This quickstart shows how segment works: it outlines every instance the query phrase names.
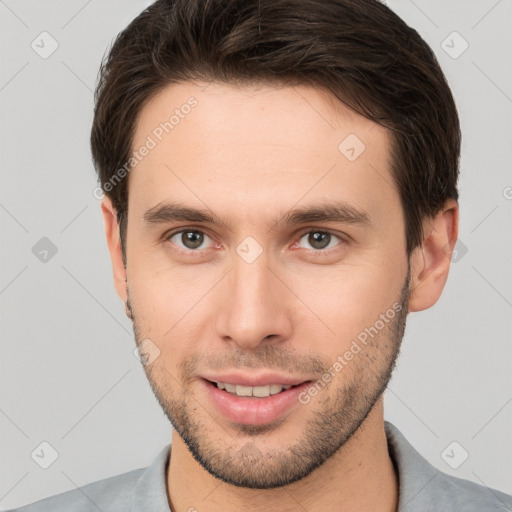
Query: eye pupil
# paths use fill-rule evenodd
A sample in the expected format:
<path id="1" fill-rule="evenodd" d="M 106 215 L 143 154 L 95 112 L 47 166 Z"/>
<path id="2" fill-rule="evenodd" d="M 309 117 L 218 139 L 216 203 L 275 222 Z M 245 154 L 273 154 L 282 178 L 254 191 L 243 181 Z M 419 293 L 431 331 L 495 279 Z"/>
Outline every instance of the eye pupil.
<path id="1" fill-rule="evenodd" d="M 182 233 L 182 241 L 185 246 L 190 249 L 194 249 L 200 247 L 203 242 L 204 236 L 202 233 L 195 231 L 187 231 Z"/>
<path id="2" fill-rule="evenodd" d="M 310 232 L 308 239 L 308 243 L 316 249 L 322 249 L 328 246 L 330 241 L 330 234 L 322 232 Z"/>

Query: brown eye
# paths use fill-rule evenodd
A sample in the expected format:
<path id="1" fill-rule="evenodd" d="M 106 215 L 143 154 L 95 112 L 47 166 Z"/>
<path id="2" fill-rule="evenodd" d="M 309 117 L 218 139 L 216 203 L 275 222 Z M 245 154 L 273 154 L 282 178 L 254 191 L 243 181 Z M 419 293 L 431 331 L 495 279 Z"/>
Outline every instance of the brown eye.
<path id="1" fill-rule="evenodd" d="M 170 235 L 167 239 L 177 246 L 181 249 L 189 250 L 193 250 L 200 249 L 206 239 L 210 238 L 206 234 L 201 231 L 188 229 L 190 230 L 183 230 Z"/>
<path id="2" fill-rule="evenodd" d="M 316 232 L 311 232 L 308 237 L 308 244 L 309 242 L 313 248 L 318 249 L 323 249 L 328 246 L 332 236 L 328 233 Z"/>
<path id="3" fill-rule="evenodd" d="M 332 244 L 333 240 L 336 239 L 341 240 L 341 238 L 334 234 L 327 231 L 314 230 L 303 234 L 299 242 L 305 239 L 308 245 L 312 248 L 317 251 L 321 251 L 325 249 L 329 249 L 335 246 L 336 244 Z"/>

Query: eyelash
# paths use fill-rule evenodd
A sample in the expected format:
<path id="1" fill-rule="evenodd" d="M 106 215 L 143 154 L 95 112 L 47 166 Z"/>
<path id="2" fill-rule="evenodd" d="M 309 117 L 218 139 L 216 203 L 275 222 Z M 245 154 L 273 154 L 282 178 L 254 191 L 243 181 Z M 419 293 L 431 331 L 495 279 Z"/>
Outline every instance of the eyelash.
<path id="1" fill-rule="evenodd" d="M 298 235 L 298 240 L 294 244 L 299 242 L 306 234 L 317 233 L 327 234 L 340 240 L 340 243 L 329 249 L 314 249 L 306 250 L 306 253 L 320 256 L 329 254 L 339 248 L 339 246 L 347 243 L 346 239 L 340 235 L 330 230 L 314 228 L 309 228 Z M 176 235 L 188 232 L 202 233 L 212 239 L 206 232 L 200 229 L 192 228 L 184 228 L 165 235 L 163 241 L 173 243 L 169 240 Z M 191 249 L 184 249 L 178 248 L 178 252 L 187 254 L 191 254 L 195 253 L 199 254 L 203 251 L 200 249 L 195 250 Z"/>

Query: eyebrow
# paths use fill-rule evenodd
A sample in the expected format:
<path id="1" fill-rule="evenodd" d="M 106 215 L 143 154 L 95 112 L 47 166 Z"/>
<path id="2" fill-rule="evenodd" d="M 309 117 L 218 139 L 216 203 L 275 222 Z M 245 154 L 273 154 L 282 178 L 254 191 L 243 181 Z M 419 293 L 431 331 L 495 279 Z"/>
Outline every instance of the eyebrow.
<path id="1" fill-rule="evenodd" d="M 341 223 L 371 225 L 371 217 L 366 211 L 344 202 L 328 202 L 318 205 L 307 206 L 292 210 L 286 213 L 283 218 L 284 225 L 292 225 L 313 222 L 337 222 Z"/>
<path id="2" fill-rule="evenodd" d="M 272 225 L 281 224 L 288 226 L 312 222 L 335 222 L 349 224 L 371 225 L 371 218 L 368 212 L 364 210 L 344 202 L 327 202 L 314 205 L 300 207 L 286 212 L 280 215 L 280 219 Z M 177 202 L 165 202 L 160 203 L 144 212 L 143 219 L 146 225 L 156 225 L 168 223 L 174 221 L 180 221 L 217 224 L 232 232 L 227 220 L 214 214 L 211 210 L 192 208 Z"/>

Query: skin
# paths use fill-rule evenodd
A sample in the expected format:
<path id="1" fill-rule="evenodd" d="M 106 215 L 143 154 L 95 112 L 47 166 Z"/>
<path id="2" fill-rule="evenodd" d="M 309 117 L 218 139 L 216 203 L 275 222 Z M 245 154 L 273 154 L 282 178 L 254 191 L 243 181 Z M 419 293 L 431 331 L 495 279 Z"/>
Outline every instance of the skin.
<path id="1" fill-rule="evenodd" d="M 134 322 L 137 344 L 148 338 L 161 353 L 145 370 L 155 395 L 174 426 L 171 458 L 167 473 L 168 498 L 172 511 L 304 510 L 313 511 L 395 511 L 398 505 L 398 481 L 385 441 L 382 394 L 397 358 L 407 312 L 424 310 L 436 303 L 445 284 L 458 227 L 458 205 L 450 199 L 434 218 L 424 220 L 424 242 L 407 257 L 404 216 L 389 167 L 390 132 L 339 103 L 326 91 L 309 87 L 236 86 L 218 83 L 185 82 L 168 86 L 146 104 L 140 113 L 132 148 L 139 148 L 156 127 L 193 95 L 199 103 L 129 174 L 129 204 L 125 269 L 122 261 L 116 213 L 108 196 L 101 202 L 117 291 Z M 204 371 L 238 368 L 250 375 L 268 369 L 315 381 L 349 349 L 353 340 L 397 303 L 404 308 L 306 405 L 299 404 L 276 423 L 254 428 L 228 421 L 206 397 L 199 377 Z M 368 214 L 369 223 L 322 221 L 289 226 L 281 222 L 286 211 L 339 200 Z M 207 209 L 223 219 L 227 225 L 188 221 L 145 222 L 143 213 L 170 199 L 194 208 Z M 350 133 L 365 143 L 365 150 L 351 162 L 337 148 Z M 250 264 L 235 250 L 248 235 L 255 238 L 263 253 Z M 198 246 L 185 245 L 180 229 L 200 231 Z M 331 232 L 324 249 L 310 234 Z"/>

